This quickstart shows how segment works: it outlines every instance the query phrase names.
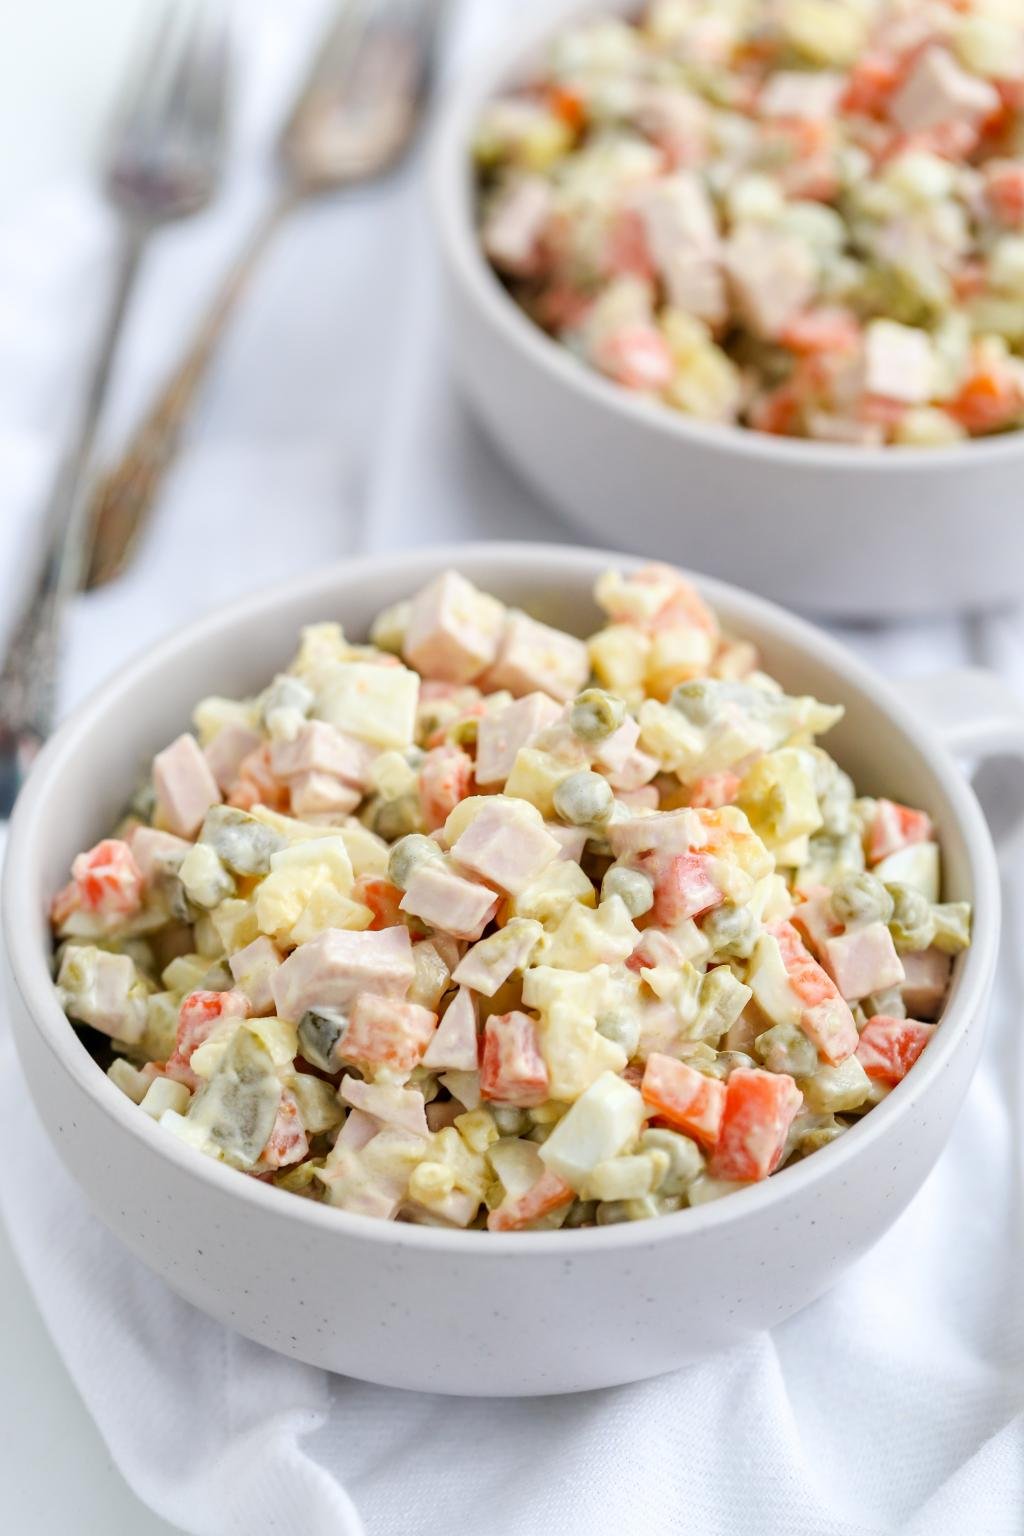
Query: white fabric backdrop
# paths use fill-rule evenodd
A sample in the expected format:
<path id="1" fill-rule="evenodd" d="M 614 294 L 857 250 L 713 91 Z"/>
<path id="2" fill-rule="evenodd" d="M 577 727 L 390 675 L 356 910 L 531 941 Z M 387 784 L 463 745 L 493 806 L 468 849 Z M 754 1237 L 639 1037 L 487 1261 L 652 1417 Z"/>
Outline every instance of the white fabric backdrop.
<path id="1" fill-rule="evenodd" d="M 986 1056 L 948 1149 L 926 1187 L 879 1247 L 834 1291 L 796 1319 L 713 1362 L 657 1382 L 568 1399 L 478 1403 L 396 1393 L 324 1374 L 273 1355 L 222 1329 L 174 1297 L 100 1228 L 45 1142 L 0 1023 L 0 1105 L 8 1154 L 0 1205 L 48 1326 L 119 1467 L 142 1500 L 189 1532 L 402 1536 L 484 1525 L 495 1536 L 531 1536 L 544 1526 L 594 1536 L 665 1532 L 707 1536 L 1019 1536 L 1024 1529 L 1024 1324 L 1021 1127 L 1020 841 L 1005 849 L 1006 937 Z M 68 705 L 132 652 L 221 599 L 345 553 L 462 537 L 572 537 L 526 493 L 478 433 L 451 392 L 421 183 L 414 163 L 398 178 L 301 213 L 274 250 L 233 330 L 149 537 L 127 580 L 76 605 L 63 692 Z M 54 457 L 70 383 L 87 338 L 80 320 L 106 271 L 107 223 L 85 187 L 58 187 L 0 240 L 0 598 L 15 590 Z M 260 152 L 322 5 L 319 0 L 249 0 L 243 109 L 235 175 L 214 213 L 165 237 L 146 272 L 109 417 L 114 442 L 175 350 L 185 323 L 266 191 Z M 995 665 L 1024 689 L 1024 614 L 1006 613 L 984 621 L 848 631 L 847 639 L 890 672 L 912 674 L 967 659 Z M 513 20 L 513 0 L 462 0 L 451 45 L 455 64 Z M 991 775 L 986 804 L 997 821 L 1015 785 Z"/>

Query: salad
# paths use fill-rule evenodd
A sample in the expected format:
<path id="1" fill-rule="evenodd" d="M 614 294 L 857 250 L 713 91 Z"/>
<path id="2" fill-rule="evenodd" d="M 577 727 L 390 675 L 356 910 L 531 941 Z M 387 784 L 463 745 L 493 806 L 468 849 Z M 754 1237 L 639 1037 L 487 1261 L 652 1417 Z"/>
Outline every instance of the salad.
<path id="1" fill-rule="evenodd" d="M 486 257 L 527 314 L 587 365 L 624 387 L 705 422 L 738 423 L 759 431 L 855 445 L 941 445 L 1021 427 L 1024 414 L 1024 4 L 1017 0 L 650 0 L 637 21 L 587 18 L 561 30 L 531 83 L 490 103 L 477 124 L 473 148 L 479 179 L 480 236 Z"/>
<path id="2" fill-rule="evenodd" d="M 52 906 L 58 996 L 95 1049 L 109 1036 L 109 1077 L 170 1136 L 248 1175 L 352 1213 L 494 1231 L 606 1224 L 654 1217 L 743 1189 L 834 1140 L 897 1085 L 932 1039 L 949 984 L 953 956 L 969 944 L 970 907 L 941 900 L 941 853 L 926 811 L 862 796 L 819 742 L 842 709 L 782 691 L 748 642 L 725 634 L 700 596 L 677 571 L 656 564 L 596 583 L 606 624 L 586 642 L 505 605 L 450 570 L 376 619 L 369 644 L 351 643 L 335 622 L 305 628 L 293 664 L 252 699 L 204 698 L 193 724 L 162 751 L 113 835 L 78 855 Z"/>

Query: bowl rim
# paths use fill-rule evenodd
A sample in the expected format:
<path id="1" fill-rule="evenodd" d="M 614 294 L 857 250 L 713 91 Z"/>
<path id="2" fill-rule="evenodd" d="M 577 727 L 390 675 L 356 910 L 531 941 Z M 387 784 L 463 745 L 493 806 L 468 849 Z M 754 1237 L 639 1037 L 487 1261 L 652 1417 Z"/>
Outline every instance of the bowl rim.
<path id="1" fill-rule="evenodd" d="M 217 612 L 185 626 L 143 651 L 93 690 L 60 727 L 38 756 L 16 805 L 10 826 L 0 899 L 8 969 L 34 1030 L 96 1109 L 191 1178 L 271 1216 L 357 1238 L 414 1249 L 454 1250 L 461 1254 L 543 1253 L 558 1258 L 604 1248 L 643 1247 L 735 1224 L 801 1197 L 812 1186 L 839 1176 L 846 1165 L 895 1128 L 940 1077 L 973 1021 L 984 1024 L 984 1009 L 995 968 L 1000 925 L 1000 892 L 994 848 L 977 799 L 953 758 L 890 685 L 830 635 L 772 603 L 729 584 L 684 571 L 740 634 L 745 618 L 790 647 L 811 653 L 851 690 L 864 696 L 890 726 L 914 728 L 911 746 L 935 780 L 964 841 L 974 902 L 981 919 L 961 960 L 941 1026 L 912 1074 L 839 1140 L 764 1181 L 707 1204 L 650 1220 L 592 1229 L 496 1233 L 388 1222 L 295 1197 L 206 1157 L 165 1132 L 122 1093 L 97 1066 L 58 1004 L 47 955 L 39 951 L 35 913 L 20 893 L 33 889 L 38 845 L 45 840 L 49 787 L 102 716 L 148 677 L 172 669 L 183 651 L 214 646 L 225 633 L 260 625 L 279 608 L 309 603 L 310 619 L 323 617 L 323 603 L 343 604 L 345 589 L 385 575 L 398 595 L 450 565 L 485 583 L 484 566 L 496 569 L 513 562 L 551 578 L 553 566 L 576 588 L 588 584 L 611 563 L 628 570 L 646 563 L 641 557 L 575 545 L 474 541 L 348 560 L 241 598 Z"/>
<path id="2" fill-rule="evenodd" d="M 548 335 L 519 308 L 484 257 L 473 221 L 468 146 L 471 127 L 483 105 L 526 63 L 539 46 L 568 23 L 587 14 L 612 14 L 633 9 L 636 0 L 562 0 L 556 16 L 539 12 L 517 28 L 515 39 L 492 47 L 451 87 L 433 130 L 428 172 L 429 200 L 441 250 L 450 272 L 486 323 L 533 365 L 566 389 L 579 392 L 600 410 L 625 416 L 643 430 L 706 450 L 805 472 L 854 470 L 869 475 L 906 475 L 930 468 L 940 472 L 1000 463 L 1024 452 L 1024 429 L 947 445 L 915 447 L 851 445 L 777 436 L 729 423 L 703 422 L 631 392 L 582 364 L 571 352 Z"/>

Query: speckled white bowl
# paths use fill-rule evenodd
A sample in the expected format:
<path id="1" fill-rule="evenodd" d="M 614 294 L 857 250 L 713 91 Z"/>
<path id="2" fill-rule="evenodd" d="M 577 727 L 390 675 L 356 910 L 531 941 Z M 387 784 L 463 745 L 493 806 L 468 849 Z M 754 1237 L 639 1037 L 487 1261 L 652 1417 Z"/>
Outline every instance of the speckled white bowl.
<path id="1" fill-rule="evenodd" d="M 937 734 L 906 700 L 823 634 L 760 600 L 709 580 L 699 583 L 729 629 L 757 642 L 768 666 L 790 689 L 845 703 L 848 712 L 829 744 L 866 792 L 884 791 L 930 810 L 944 847 L 947 895 L 975 903 L 974 944 L 957 965 L 951 998 L 939 1031 L 908 1080 L 841 1140 L 756 1188 L 653 1222 L 581 1231 L 499 1235 L 380 1223 L 296 1198 L 206 1159 L 164 1133 L 123 1096 L 96 1066 L 57 1004 L 50 978 L 47 907 L 74 854 L 109 829 L 149 757 L 184 725 L 198 696 L 252 692 L 290 657 L 301 624 L 336 617 L 357 637 L 376 611 L 452 564 L 489 591 L 584 634 L 599 622 L 590 594 L 595 577 L 615 556 L 571 548 L 507 544 L 431 550 L 349 563 L 247 601 L 183 631 L 127 667 L 79 709 L 42 752 L 15 810 L 4 871 L 3 912 L 14 1032 L 29 1088 L 54 1145 L 100 1216 L 134 1253 L 191 1303 L 271 1347 L 339 1372 L 402 1387 L 481 1395 L 565 1392 L 643 1378 L 713 1353 L 793 1313 L 827 1288 L 891 1223 L 922 1182 L 941 1150 L 978 1058 L 997 948 L 999 893 L 992 845 L 975 797 Z M 1024 745 L 1024 732 L 988 674 L 963 674 L 918 697 L 941 721 L 944 736 L 976 751 Z"/>
<path id="2" fill-rule="evenodd" d="M 1024 590 L 1024 519 L 1020 516 L 1024 431 L 933 449 L 870 449 L 789 439 L 697 421 L 615 385 L 547 337 L 514 303 L 482 255 L 475 225 L 475 195 L 468 146 L 483 104 L 528 74 L 543 54 L 544 43 L 567 16 L 636 12 L 637 0 L 559 0 L 533 14 L 514 39 L 465 75 L 447 96 L 435 137 L 431 169 L 432 201 L 447 298 L 448 341 L 457 378 L 470 408 L 525 479 L 592 538 L 650 553 L 728 579 L 808 613 L 890 619 L 989 607 L 1018 598 Z"/>

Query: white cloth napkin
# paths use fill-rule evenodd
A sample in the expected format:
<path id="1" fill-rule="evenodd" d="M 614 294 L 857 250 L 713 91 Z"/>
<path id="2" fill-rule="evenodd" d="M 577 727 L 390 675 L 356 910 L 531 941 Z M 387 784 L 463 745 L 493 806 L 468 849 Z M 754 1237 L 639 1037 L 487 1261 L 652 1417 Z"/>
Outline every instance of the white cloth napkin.
<path id="1" fill-rule="evenodd" d="M 175 1297 L 98 1224 L 45 1140 L 0 1023 L 0 1106 L 7 1156 L 0 1206 L 48 1327 L 119 1468 L 138 1495 L 162 1516 L 198 1536 L 274 1532 L 286 1536 L 409 1536 L 483 1526 L 494 1536 L 529 1536 L 546 1527 L 584 1536 L 663 1532 L 702 1536 L 1019 1536 L 1024 1527 L 1024 1235 L 1022 1224 L 1021 843 L 1005 854 L 1006 936 L 986 1055 L 948 1148 L 925 1188 L 882 1243 L 832 1293 L 791 1321 L 704 1365 L 645 1384 L 562 1399 L 478 1402 L 399 1393 L 328 1375 L 273 1354 L 225 1330 Z M 391 182 L 309 210 L 286 231 L 238 319 L 151 533 L 128 579 L 77 604 L 66 681 L 67 704 L 154 636 L 230 595 L 358 548 L 381 549 L 456 537 L 565 537 L 567 531 L 532 501 L 464 413 L 451 392 L 420 183 L 413 168 Z M 106 224 L 83 188 L 61 188 L 0 240 L 0 462 L 5 468 L 0 581 L 14 591 L 58 438 L 55 428 L 83 337 L 75 318 L 102 275 Z M 264 191 L 256 157 L 320 7 L 316 0 L 250 0 L 245 115 L 238 176 L 214 214 L 169 236 L 147 273 L 119 379 L 110 437 L 115 438 L 171 355 L 187 318 Z M 1024 615 L 1009 613 L 980 622 L 853 630 L 846 637 L 887 672 L 912 674 L 963 660 L 988 661 L 1024 687 Z M 508 0 L 465 0 L 452 45 L 463 56 L 521 12 Z M 996 773 L 987 780 L 987 805 L 997 822 L 1013 787 Z"/>

